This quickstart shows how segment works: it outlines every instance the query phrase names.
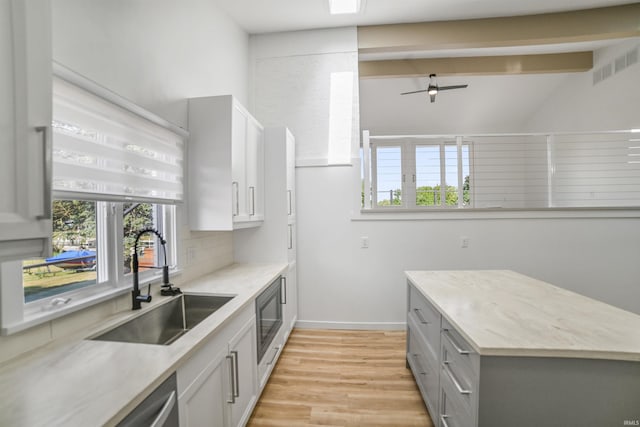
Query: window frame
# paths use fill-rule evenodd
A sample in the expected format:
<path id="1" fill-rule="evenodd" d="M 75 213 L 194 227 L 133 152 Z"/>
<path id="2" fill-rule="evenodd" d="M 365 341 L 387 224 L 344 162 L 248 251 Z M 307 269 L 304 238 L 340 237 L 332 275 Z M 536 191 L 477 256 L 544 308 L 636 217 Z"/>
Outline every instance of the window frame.
<path id="1" fill-rule="evenodd" d="M 371 163 L 372 203 L 376 206 L 383 209 L 389 208 L 393 208 L 397 209 L 402 207 L 406 196 L 406 183 L 404 177 L 403 165 L 405 164 L 405 151 L 402 146 L 403 146 L 402 142 L 397 142 L 385 141 L 371 146 Z M 390 204 L 387 206 L 382 206 L 378 205 L 377 166 L 378 159 L 376 147 L 391 148 L 400 147 L 400 170 L 401 174 L 400 178 L 401 184 L 401 205 L 392 205 L 390 199 Z"/>
<path id="2" fill-rule="evenodd" d="M 369 154 L 363 163 L 364 186 L 367 187 L 367 180 L 364 175 L 369 173 L 369 179 L 371 195 L 371 207 L 366 207 L 366 197 L 364 210 L 424 210 L 469 209 L 473 208 L 473 142 L 460 137 L 453 138 L 442 138 L 409 140 L 397 139 L 370 141 L 368 145 Z M 440 166 L 440 204 L 431 206 L 417 205 L 417 178 L 416 149 L 421 146 L 439 146 Z M 399 147 L 401 152 L 401 205 L 378 205 L 377 154 L 377 147 Z M 457 146 L 457 150 L 458 204 L 454 206 L 446 204 L 446 188 L 447 184 L 446 175 L 446 146 Z M 464 146 L 468 148 L 468 161 L 470 189 L 470 201 L 469 205 L 464 205 L 463 189 L 464 181 L 464 168 L 462 150 Z M 367 164 L 371 164 L 370 171 L 365 170 Z M 363 147 L 363 152 L 368 148 Z"/>
<path id="3" fill-rule="evenodd" d="M 22 261 L 5 262 L 0 265 L 0 335 L 9 335 L 74 312 L 98 303 L 103 302 L 130 292 L 132 288 L 132 274 L 124 275 L 123 257 L 124 237 L 122 211 L 123 202 L 103 201 L 96 201 L 96 221 L 104 223 L 97 227 L 96 245 L 99 271 L 102 264 L 107 280 L 101 280 L 98 274 L 97 284 L 43 298 L 27 303 L 24 299 L 24 290 L 22 278 Z M 178 214 L 176 205 L 156 204 L 156 209 L 163 210 L 159 217 L 161 224 L 157 224 L 167 243 L 167 261 L 170 266 L 170 276 L 181 273 L 178 247 L 179 243 L 177 220 Z M 140 286 L 146 286 L 162 280 L 162 270 L 151 269 L 139 273 Z M 54 200 L 71 200 L 68 195 L 54 194 Z M 100 216 L 99 210 L 106 214 L 105 220 L 97 220 Z"/>

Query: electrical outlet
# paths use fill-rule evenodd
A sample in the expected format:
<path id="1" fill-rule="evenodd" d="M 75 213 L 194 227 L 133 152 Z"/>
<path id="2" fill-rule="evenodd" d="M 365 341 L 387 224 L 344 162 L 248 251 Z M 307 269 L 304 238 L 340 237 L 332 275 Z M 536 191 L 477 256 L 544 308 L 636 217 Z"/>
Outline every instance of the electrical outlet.
<path id="1" fill-rule="evenodd" d="M 362 238 L 361 236 L 361 248 L 365 249 L 369 247 L 369 240 L 367 236 L 363 236 Z"/>
<path id="2" fill-rule="evenodd" d="M 469 238 L 465 236 L 464 236 L 460 238 L 460 242 L 461 248 L 468 248 L 469 244 Z"/>

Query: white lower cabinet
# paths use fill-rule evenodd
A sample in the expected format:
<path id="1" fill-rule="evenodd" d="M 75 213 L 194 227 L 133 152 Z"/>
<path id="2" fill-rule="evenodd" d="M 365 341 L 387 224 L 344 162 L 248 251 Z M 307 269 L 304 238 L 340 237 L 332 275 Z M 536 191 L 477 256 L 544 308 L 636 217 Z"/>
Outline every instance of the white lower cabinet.
<path id="1" fill-rule="evenodd" d="M 282 345 L 286 344 L 290 333 L 294 326 L 297 320 L 298 310 L 297 271 L 296 261 L 289 264 L 288 273 L 284 276 L 283 291 L 283 327 L 284 331 Z"/>
<path id="2" fill-rule="evenodd" d="M 227 352 L 226 349 L 213 357 L 210 362 L 199 374 L 193 382 L 179 397 L 179 405 L 180 427 L 225 426 L 225 410 L 228 393 L 226 385 L 228 381 L 229 374 L 226 360 Z M 180 379 L 180 370 L 178 370 L 178 378 Z"/>
<path id="3" fill-rule="evenodd" d="M 230 426 L 243 426 L 247 423 L 257 399 L 257 365 L 256 360 L 257 356 L 256 345 L 256 324 L 255 317 L 252 317 L 238 333 L 233 337 L 229 343 L 229 353 L 227 357 L 231 364 L 230 377 L 231 396 L 229 408 L 230 412 Z"/>
<path id="4" fill-rule="evenodd" d="M 257 377 L 256 328 L 254 307 L 250 304 L 227 325 L 191 356 L 177 371 L 180 427 L 200 427 L 204 426 L 221 427 L 243 426 L 247 423 L 257 399 Z"/>
<path id="5" fill-rule="evenodd" d="M 281 327 L 279 332 L 274 338 L 271 344 L 265 353 L 258 366 L 259 389 L 262 390 L 265 386 L 274 367 L 282 351 L 284 345 L 283 341 L 284 331 L 284 327 Z"/>

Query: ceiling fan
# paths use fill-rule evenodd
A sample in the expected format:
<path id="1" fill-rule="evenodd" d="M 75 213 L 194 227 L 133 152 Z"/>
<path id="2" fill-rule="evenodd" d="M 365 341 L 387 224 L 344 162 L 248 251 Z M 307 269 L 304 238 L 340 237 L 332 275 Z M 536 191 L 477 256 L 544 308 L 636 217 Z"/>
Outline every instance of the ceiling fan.
<path id="1" fill-rule="evenodd" d="M 442 86 L 438 86 L 436 79 L 436 74 L 430 74 L 429 77 L 430 78 L 428 87 L 427 89 L 408 92 L 401 93 L 401 95 L 405 95 L 410 94 L 426 92 L 429 94 L 431 103 L 435 102 L 436 94 L 440 91 L 458 89 L 467 88 L 469 84 L 460 85 Z"/>

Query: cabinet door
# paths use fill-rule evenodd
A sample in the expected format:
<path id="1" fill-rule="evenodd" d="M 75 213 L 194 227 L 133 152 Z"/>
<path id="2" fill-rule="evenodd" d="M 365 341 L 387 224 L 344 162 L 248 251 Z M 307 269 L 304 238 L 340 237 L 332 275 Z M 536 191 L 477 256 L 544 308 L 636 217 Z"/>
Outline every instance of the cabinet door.
<path id="1" fill-rule="evenodd" d="M 288 215 L 290 219 L 295 218 L 296 209 L 295 184 L 295 139 L 291 133 L 287 130 L 286 135 L 286 158 L 287 180 L 287 191 Z"/>
<path id="2" fill-rule="evenodd" d="M 245 111 L 238 105 L 234 102 L 232 114 L 232 181 L 233 221 L 248 221 L 247 191 L 246 170 L 246 155 L 247 123 L 248 117 Z"/>
<path id="3" fill-rule="evenodd" d="M 257 395 L 257 361 L 256 338 L 256 328 L 255 317 L 252 317 L 232 339 L 229 343 L 229 354 L 232 359 L 233 368 L 231 371 L 232 377 L 232 389 L 230 394 L 232 397 L 229 404 L 229 426 L 241 426 L 245 425 L 250 416 L 256 401 Z"/>
<path id="4" fill-rule="evenodd" d="M 220 427 L 225 427 L 225 407 L 229 396 L 230 370 L 230 364 L 226 350 L 219 353 L 205 369 L 200 373 L 198 377 L 185 391 L 179 398 L 179 414 L 181 427 L 199 427 L 203 426 Z"/>
<path id="5" fill-rule="evenodd" d="M 51 81 L 52 77 L 51 52 L 51 23 L 50 2 L 46 0 L 3 0 L 0 4 L 0 131 L 0 178 L 3 184 L 0 190 L 0 260 L 19 259 L 31 256 L 47 256 L 50 250 L 51 220 L 50 178 L 51 170 Z"/>
<path id="6" fill-rule="evenodd" d="M 297 229 L 296 223 L 293 220 L 289 220 L 287 227 L 287 262 L 291 263 L 296 261 L 297 253 L 296 245 Z"/>
<path id="7" fill-rule="evenodd" d="M 285 281 L 283 286 L 284 316 L 284 322 L 285 332 L 283 345 L 285 344 L 288 338 L 289 334 L 293 328 L 297 319 L 298 311 L 297 268 L 295 263 L 291 264 L 285 277 Z"/>
<path id="8" fill-rule="evenodd" d="M 252 119 L 248 118 L 247 122 L 246 143 L 246 179 L 247 209 L 250 220 L 259 220 L 263 218 L 263 200 L 264 198 L 262 185 L 264 172 L 264 132 L 262 127 Z"/>

